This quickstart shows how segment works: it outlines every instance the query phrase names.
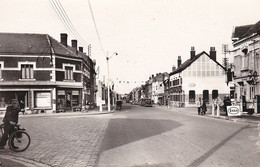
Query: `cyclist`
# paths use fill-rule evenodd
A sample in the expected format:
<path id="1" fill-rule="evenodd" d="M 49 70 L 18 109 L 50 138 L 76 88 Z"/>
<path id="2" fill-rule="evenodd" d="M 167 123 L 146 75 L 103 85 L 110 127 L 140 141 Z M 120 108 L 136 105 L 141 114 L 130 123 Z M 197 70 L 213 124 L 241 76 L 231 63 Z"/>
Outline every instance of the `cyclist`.
<path id="1" fill-rule="evenodd" d="M 21 112 L 20 106 L 18 100 L 12 98 L 11 103 L 9 106 L 7 106 L 5 115 L 3 119 L 4 125 L 4 133 L 0 142 L 0 149 L 4 149 L 7 141 L 9 136 L 14 132 L 14 125 L 18 123 L 18 118 L 19 112 Z M 15 149 L 15 146 L 14 147 Z"/>

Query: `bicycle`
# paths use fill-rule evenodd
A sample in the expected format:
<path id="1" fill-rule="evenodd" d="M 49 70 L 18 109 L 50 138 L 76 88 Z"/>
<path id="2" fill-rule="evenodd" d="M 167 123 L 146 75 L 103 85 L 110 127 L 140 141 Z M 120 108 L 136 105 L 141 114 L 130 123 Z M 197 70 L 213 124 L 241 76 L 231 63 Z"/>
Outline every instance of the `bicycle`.
<path id="1" fill-rule="evenodd" d="M 31 141 L 29 134 L 27 133 L 25 129 L 20 127 L 20 124 L 14 124 L 14 131 L 9 137 L 8 143 L 9 147 L 12 151 L 19 152 L 25 151 L 29 146 Z M 1 124 L 0 127 L 0 137 L 2 138 L 4 131 L 4 124 Z"/>

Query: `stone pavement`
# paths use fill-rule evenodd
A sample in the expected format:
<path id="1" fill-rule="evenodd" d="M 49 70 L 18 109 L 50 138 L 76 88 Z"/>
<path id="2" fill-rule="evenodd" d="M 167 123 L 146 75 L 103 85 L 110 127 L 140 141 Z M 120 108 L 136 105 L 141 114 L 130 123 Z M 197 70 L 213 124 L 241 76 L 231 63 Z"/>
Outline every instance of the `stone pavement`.
<path id="1" fill-rule="evenodd" d="M 105 115 L 112 113 L 105 111 L 101 112 L 97 110 L 93 110 L 88 112 L 55 113 L 53 114 L 43 114 L 21 115 L 19 121 L 23 127 L 25 127 L 32 140 L 30 146 L 26 151 L 18 153 L 12 151 L 6 146 L 6 150 L 0 150 L 0 158 L 5 159 L 5 163 L 12 160 L 25 166 L 34 167 L 45 167 L 49 166 L 56 167 L 90 167 L 94 166 L 98 156 L 98 152 L 100 148 L 109 120 Z"/>
<path id="2" fill-rule="evenodd" d="M 114 111 L 108 112 L 105 108 L 101 113 L 98 108 L 97 108 L 88 112 L 78 112 L 58 113 L 48 114 L 42 113 L 42 114 L 20 115 L 20 122 L 27 130 L 32 139 L 30 147 L 26 151 L 19 153 L 14 152 L 7 148 L 4 150 L 0 150 L 0 161 L 7 164 L 2 164 L 2 166 L 9 167 L 8 164 L 12 167 L 16 164 L 22 164 L 19 166 L 36 167 L 46 167 L 50 166 L 55 167 L 94 167 L 98 157 L 98 153 L 101 146 L 104 135 L 107 128 L 110 117 L 108 116 Z M 260 117 L 259 115 L 254 115 L 252 116 L 245 114 L 239 117 L 225 117 L 222 112 L 220 117 L 212 117 L 217 119 L 225 119 L 230 121 L 259 123 Z M 168 108 L 165 106 L 155 106 L 155 107 L 170 111 L 181 112 L 185 112 L 186 114 L 197 115 L 197 107 L 175 108 Z M 212 118 L 210 107 L 206 116 L 207 116 Z M 4 117 L 1 114 L 0 117 Z"/>

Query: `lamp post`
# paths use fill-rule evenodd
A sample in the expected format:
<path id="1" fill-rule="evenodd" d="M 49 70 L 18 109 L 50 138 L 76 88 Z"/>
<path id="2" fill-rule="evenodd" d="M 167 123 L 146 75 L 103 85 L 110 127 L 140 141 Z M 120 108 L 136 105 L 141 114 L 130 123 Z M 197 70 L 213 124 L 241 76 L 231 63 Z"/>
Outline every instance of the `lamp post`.
<path id="1" fill-rule="evenodd" d="M 108 51 L 107 53 L 107 58 L 106 56 L 107 64 L 107 76 L 108 74 L 107 81 L 108 93 L 107 97 L 108 95 L 108 111 L 110 111 L 110 89 L 109 74 L 109 59 L 111 59 L 113 55 L 118 55 L 118 53 L 114 52 L 112 56 L 109 57 L 108 55 Z"/>

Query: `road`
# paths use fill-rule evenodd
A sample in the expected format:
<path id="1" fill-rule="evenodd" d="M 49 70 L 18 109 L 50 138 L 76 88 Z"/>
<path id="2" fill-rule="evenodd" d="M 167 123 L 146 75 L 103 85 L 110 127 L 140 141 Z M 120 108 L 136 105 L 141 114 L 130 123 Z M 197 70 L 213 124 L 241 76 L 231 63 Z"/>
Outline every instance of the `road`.
<path id="1" fill-rule="evenodd" d="M 260 161 L 258 157 L 260 156 L 259 143 L 259 137 L 260 127 L 256 124 L 241 123 L 202 116 L 189 112 L 185 112 L 185 108 L 181 113 L 179 110 L 174 111 L 174 109 L 170 111 L 166 108 L 154 107 L 124 106 L 122 111 L 114 113 L 110 120 L 100 149 L 98 161 L 96 166 L 100 167 L 113 166 L 136 167 L 151 166 L 155 167 L 159 166 L 166 167 L 214 167 L 218 166 L 227 167 L 253 167 L 258 166 Z"/>
<path id="2" fill-rule="evenodd" d="M 14 166 L 9 164 L 15 164 L 19 163 L 29 167 L 95 167 L 199 167 L 214 167 L 218 166 L 225 167 L 255 167 L 259 165 L 260 149 L 259 151 L 260 137 L 259 139 L 260 127 L 257 123 L 235 122 L 204 116 L 196 115 L 196 109 L 182 108 L 176 108 L 168 109 L 164 107 L 143 107 L 127 104 L 123 104 L 123 110 L 108 114 L 91 114 L 78 112 L 68 113 L 24 115 L 20 116 L 19 121 L 30 135 L 32 140 L 29 148 L 24 152 L 19 153 L 13 152 L 10 149 L 0 150 L 0 160 L 5 167 Z M 9 160 L 15 160 L 13 163 Z"/>

